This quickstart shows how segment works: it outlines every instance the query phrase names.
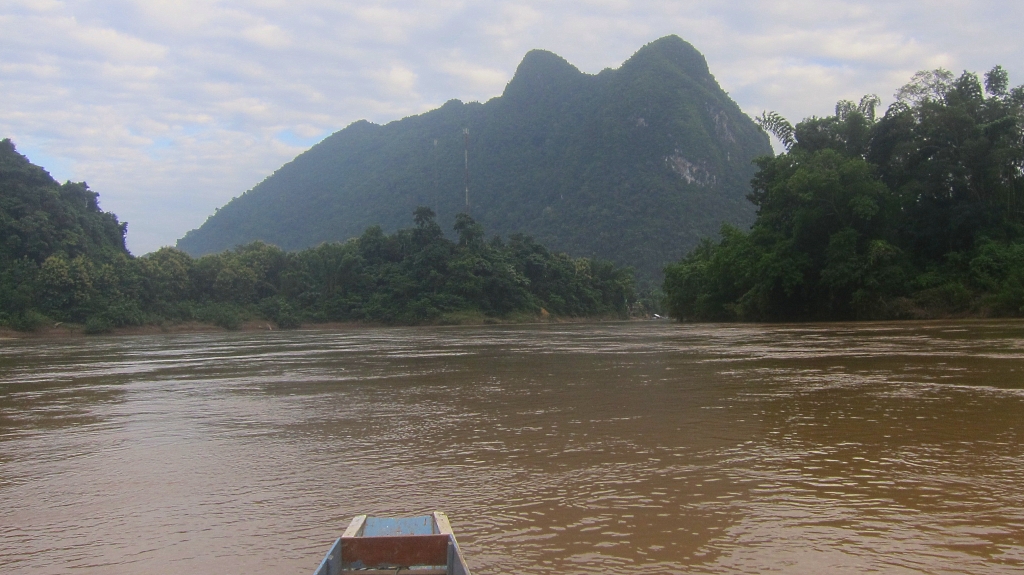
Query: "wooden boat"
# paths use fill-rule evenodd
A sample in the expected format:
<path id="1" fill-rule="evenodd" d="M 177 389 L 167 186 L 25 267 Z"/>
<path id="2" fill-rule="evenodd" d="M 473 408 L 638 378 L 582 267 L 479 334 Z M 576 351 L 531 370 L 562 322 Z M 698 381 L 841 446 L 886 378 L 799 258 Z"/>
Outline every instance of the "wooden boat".
<path id="1" fill-rule="evenodd" d="M 430 515 L 408 518 L 383 518 L 360 515 L 355 517 L 341 537 L 336 540 L 313 575 L 340 575 L 345 573 L 407 575 L 472 575 L 462 556 L 446 514 L 435 512 Z"/>

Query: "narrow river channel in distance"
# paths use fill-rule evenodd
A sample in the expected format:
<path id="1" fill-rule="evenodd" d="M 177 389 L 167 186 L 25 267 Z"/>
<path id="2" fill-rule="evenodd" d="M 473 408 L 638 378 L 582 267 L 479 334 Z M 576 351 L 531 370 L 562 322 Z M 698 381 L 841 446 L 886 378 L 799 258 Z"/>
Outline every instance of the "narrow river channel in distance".
<path id="1" fill-rule="evenodd" d="M 404 516 L 446 511 L 473 574 L 867 573 L 1021 573 L 1024 564 L 1024 323 L 1017 321 L 772 325 L 678 325 L 667 321 L 523 326 L 317 330 L 0 341 L 0 573 L 309 575 L 355 514 Z"/>

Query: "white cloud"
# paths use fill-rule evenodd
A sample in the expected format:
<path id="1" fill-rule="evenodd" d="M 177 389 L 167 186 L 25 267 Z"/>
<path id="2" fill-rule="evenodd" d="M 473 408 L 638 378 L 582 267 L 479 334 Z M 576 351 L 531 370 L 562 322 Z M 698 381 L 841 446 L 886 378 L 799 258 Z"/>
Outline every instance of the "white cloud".
<path id="1" fill-rule="evenodd" d="M 90 48 L 98 53 L 101 57 L 117 61 L 131 61 L 161 59 L 166 53 L 168 48 L 117 31 L 109 28 L 101 28 L 80 25 L 75 19 L 70 18 L 57 21 L 57 28 L 66 30 L 71 40 L 75 40 L 80 44 L 80 48 Z"/>
<path id="2" fill-rule="evenodd" d="M 49 12 L 56 11 L 64 7 L 64 3 L 57 0 L 10 0 L 12 8 L 17 7 L 37 12 Z"/>
<path id="3" fill-rule="evenodd" d="M 411 97 L 416 98 L 415 88 L 417 80 L 417 76 L 412 70 L 405 66 L 398 64 L 393 64 L 387 70 L 383 70 L 374 74 L 377 78 L 385 93 L 398 97 L 403 98 Z"/>
<path id="4" fill-rule="evenodd" d="M 431 62 L 431 66 L 438 71 L 457 79 L 458 83 L 463 86 L 469 86 L 470 90 L 476 93 L 497 94 L 501 92 L 510 79 L 509 72 L 501 69 L 479 65 L 470 60 L 459 50 L 448 52 Z"/>
<path id="5" fill-rule="evenodd" d="M 432 108 L 451 98 L 483 101 L 500 94 L 524 54 L 535 47 L 554 51 L 587 73 L 618 66 L 644 44 L 667 34 L 678 34 L 703 52 L 718 81 L 751 116 L 771 108 L 793 119 L 830 113 L 836 101 L 875 92 L 885 100 L 917 70 L 938 67 L 983 71 L 1002 63 L 1017 83 L 1024 81 L 1024 50 L 1016 27 L 1024 18 L 1024 4 L 987 1 L 739 0 L 725 4 L 690 0 L 582 0 L 575 2 L 500 0 L 482 3 L 459 0 L 218 0 L 10 0 L 0 8 L 0 137 L 11 137 L 60 179 L 86 180 L 101 195 L 102 205 L 130 223 L 129 246 L 138 254 L 172 243 L 231 198 L 239 195 L 315 141 L 363 117 L 379 124 Z"/>
<path id="6" fill-rule="evenodd" d="M 242 36 L 252 42 L 267 48 L 278 49 L 286 47 L 291 44 L 291 40 L 290 36 L 277 26 L 270 24 L 260 24 L 258 25 L 249 27 L 242 31 Z"/>

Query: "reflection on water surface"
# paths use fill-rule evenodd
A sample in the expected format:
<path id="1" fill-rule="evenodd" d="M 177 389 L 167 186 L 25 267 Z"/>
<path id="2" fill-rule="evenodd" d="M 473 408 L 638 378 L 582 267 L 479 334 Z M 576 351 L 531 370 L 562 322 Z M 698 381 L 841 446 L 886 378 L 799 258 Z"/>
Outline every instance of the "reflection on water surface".
<path id="1" fill-rule="evenodd" d="M 304 573 L 311 571 L 354 514 L 412 515 L 435 509 L 447 510 L 474 573 L 820 573 L 1006 573 L 1024 570 L 1024 324 L 1017 322 L 768 326 L 685 326 L 663 323 L 242 333 L 0 342 L 0 571 L 7 573 Z"/>

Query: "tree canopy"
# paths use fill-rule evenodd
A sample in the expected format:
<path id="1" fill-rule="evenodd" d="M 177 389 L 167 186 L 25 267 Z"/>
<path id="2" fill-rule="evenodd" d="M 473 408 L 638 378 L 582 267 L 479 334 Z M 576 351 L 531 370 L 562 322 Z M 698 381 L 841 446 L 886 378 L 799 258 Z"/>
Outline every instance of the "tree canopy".
<path id="1" fill-rule="evenodd" d="M 860 103 L 838 102 L 834 116 L 811 117 L 793 126 L 777 115 L 765 114 L 759 124 L 779 136 L 788 149 L 784 155 L 759 158 L 749 198 L 757 208 L 757 219 L 748 233 L 726 226 L 719 242 L 707 240 L 666 272 L 665 289 L 671 315 L 684 320 L 788 320 L 923 317 L 957 314 L 1024 314 L 1024 86 L 1010 89 L 1007 72 L 998 65 L 985 75 L 985 83 L 968 71 L 957 77 L 945 70 L 920 72 L 896 93 L 896 100 L 879 119 L 875 115 L 878 97 L 866 96 Z"/>
<path id="2" fill-rule="evenodd" d="M 0 143 L 0 259 L 6 267 L 24 258 L 39 265 L 52 256 L 60 256 L 71 259 L 87 253 L 101 260 L 107 260 L 127 253 L 124 239 L 128 224 L 119 222 L 116 216 L 101 210 L 98 203 L 98 194 L 92 192 L 84 182 L 59 184 L 41 167 L 31 164 L 26 157 L 18 153 L 11 139 L 2 139 Z"/>

